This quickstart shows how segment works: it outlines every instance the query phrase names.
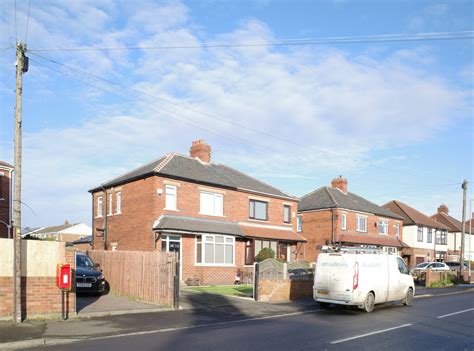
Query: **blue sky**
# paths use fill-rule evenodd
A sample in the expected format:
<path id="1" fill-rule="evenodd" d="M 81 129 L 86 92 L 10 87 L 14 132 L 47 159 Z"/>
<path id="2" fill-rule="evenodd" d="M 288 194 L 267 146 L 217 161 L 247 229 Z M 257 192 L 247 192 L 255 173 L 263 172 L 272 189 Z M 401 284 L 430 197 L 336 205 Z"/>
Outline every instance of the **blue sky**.
<path id="1" fill-rule="evenodd" d="M 24 203 L 23 223 L 30 226 L 51 225 L 64 220 L 90 222 L 90 196 L 86 190 L 99 183 L 169 152 L 187 153 L 192 140 L 204 138 L 213 148 L 213 160 L 242 170 L 299 197 L 329 182 L 341 174 L 349 179 L 349 190 L 380 204 L 397 198 L 430 215 L 444 202 L 455 216 L 460 218 L 462 195 L 460 185 L 463 179 L 474 180 L 473 161 L 473 40 L 393 42 L 303 46 L 113 51 L 56 51 L 30 52 L 30 70 L 24 77 Z M 89 47 L 158 46 L 193 45 L 209 42 L 254 42 L 290 39 L 458 31 L 473 30 L 473 6 L 471 1 L 210 1 L 118 1 L 106 0 L 65 2 L 32 0 L 27 41 L 29 49 Z M 14 49 L 0 51 L 0 160 L 13 161 Z M 0 3 L 0 50 L 16 41 L 14 0 L 7 0 Z M 24 41 L 28 8 L 28 0 L 17 0 L 17 37 Z M 144 95 L 86 76 L 86 72 L 150 94 Z M 180 104 L 219 118 L 213 118 L 184 109 Z M 249 128 L 272 134 L 274 138 L 252 132 Z M 81 72 L 49 62 L 44 59 L 49 58 Z M 288 144 L 277 137 L 293 141 Z"/>

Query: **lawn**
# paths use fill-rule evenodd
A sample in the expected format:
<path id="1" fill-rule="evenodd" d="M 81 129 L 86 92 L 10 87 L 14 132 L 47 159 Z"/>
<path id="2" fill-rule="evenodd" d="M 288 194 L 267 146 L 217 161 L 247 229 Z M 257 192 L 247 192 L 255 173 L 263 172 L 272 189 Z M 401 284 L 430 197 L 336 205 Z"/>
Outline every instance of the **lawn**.
<path id="1" fill-rule="evenodd" d="M 193 287 L 189 289 L 196 291 L 229 296 L 230 295 L 251 297 L 253 294 L 253 285 L 227 285 L 223 286 L 215 286 Z"/>

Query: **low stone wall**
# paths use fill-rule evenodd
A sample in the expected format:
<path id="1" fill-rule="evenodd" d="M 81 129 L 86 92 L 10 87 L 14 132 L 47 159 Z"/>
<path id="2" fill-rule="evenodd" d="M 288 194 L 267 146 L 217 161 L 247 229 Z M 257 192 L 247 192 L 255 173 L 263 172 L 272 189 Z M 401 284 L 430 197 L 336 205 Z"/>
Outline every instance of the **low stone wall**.
<path id="1" fill-rule="evenodd" d="M 435 283 L 435 282 L 447 279 L 451 276 L 455 275 L 456 274 L 450 271 L 433 271 L 430 269 L 428 269 L 425 274 L 425 287 L 431 287 L 431 284 Z"/>
<path id="2" fill-rule="evenodd" d="M 292 280 L 286 279 L 272 280 L 260 279 L 258 283 L 257 301 L 281 301 L 296 300 L 313 296 L 313 280 Z"/>

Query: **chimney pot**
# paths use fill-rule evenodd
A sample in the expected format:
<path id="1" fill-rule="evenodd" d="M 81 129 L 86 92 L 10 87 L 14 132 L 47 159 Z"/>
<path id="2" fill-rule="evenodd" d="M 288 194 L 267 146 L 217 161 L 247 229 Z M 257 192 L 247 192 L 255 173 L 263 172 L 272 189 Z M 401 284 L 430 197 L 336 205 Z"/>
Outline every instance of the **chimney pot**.
<path id="1" fill-rule="evenodd" d="M 449 213 L 449 209 L 448 208 L 445 204 L 441 204 L 438 208 L 438 213 L 443 213 L 447 214 Z"/>
<path id="2" fill-rule="evenodd" d="M 199 158 L 202 162 L 209 163 L 210 163 L 211 159 L 211 149 L 210 145 L 205 143 L 203 139 L 201 139 L 192 142 L 192 146 L 190 148 L 190 157 L 195 158 Z"/>
<path id="3" fill-rule="evenodd" d="M 347 194 L 347 189 L 348 183 L 347 179 L 342 177 L 343 176 L 339 176 L 339 177 L 332 180 L 331 185 L 332 188 L 336 188 L 340 190 L 344 193 Z"/>

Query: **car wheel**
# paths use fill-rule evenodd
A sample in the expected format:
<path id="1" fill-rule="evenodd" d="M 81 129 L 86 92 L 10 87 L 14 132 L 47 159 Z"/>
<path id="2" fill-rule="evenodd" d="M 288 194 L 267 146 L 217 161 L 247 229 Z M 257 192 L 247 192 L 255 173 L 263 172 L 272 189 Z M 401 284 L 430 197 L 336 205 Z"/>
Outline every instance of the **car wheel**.
<path id="1" fill-rule="evenodd" d="M 411 288 L 409 288 L 403 301 L 403 304 L 407 306 L 408 306 L 412 305 L 413 301 L 413 289 Z"/>
<path id="2" fill-rule="evenodd" d="M 373 292 L 369 292 L 366 297 L 365 301 L 364 302 L 363 309 L 368 313 L 373 311 L 375 303 L 375 297 Z"/>
<path id="3" fill-rule="evenodd" d="M 318 302 L 319 305 L 321 309 L 328 309 L 330 305 L 330 303 L 324 302 Z"/>

